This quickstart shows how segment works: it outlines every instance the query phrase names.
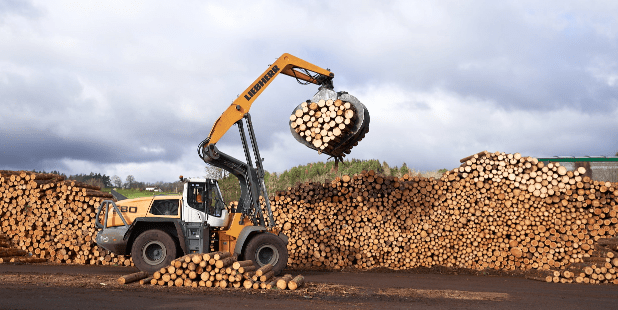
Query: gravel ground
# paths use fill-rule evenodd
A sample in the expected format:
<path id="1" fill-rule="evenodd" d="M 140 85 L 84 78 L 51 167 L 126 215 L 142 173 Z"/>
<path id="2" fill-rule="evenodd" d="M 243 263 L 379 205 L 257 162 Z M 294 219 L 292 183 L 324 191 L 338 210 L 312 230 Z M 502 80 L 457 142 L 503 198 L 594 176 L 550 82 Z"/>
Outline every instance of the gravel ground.
<path id="1" fill-rule="evenodd" d="M 165 309 L 172 308 L 202 308 L 233 309 L 242 308 L 265 309 L 415 309 L 556 309 L 614 309 L 618 303 L 618 286 L 610 285 L 560 284 L 539 282 L 525 279 L 519 274 L 484 273 L 465 270 L 441 269 L 420 269 L 403 272 L 395 272 L 388 270 L 331 272 L 300 270 L 285 271 L 294 274 L 303 274 L 309 283 L 301 289 L 295 291 L 261 290 L 143 286 L 136 283 L 125 285 L 117 284 L 118 277 L 137 271 L 131 267 L 74 266 L 47 264 L 18 265 L 0 264 L 0 309 L 70 309 L 104 308 L 122 309 L 151 308 Z"/>

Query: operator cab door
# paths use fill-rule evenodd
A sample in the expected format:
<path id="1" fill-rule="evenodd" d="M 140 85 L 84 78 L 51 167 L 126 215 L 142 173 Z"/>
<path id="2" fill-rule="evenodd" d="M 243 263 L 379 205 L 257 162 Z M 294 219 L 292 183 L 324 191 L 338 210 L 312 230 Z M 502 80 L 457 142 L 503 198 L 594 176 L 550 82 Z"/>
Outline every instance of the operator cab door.
<path id="1" fill-rule="evenodd" d="M 206 182 L 189 182 L 185 184 L 186 189 L 184 192 L 182 220 L 188 223 L 197 223 L 206 222 L 212 227 L 221 227 L 227 225 L 228 213 L 226 209 L 216 182 L 212 180 L 206 180 Z"/>

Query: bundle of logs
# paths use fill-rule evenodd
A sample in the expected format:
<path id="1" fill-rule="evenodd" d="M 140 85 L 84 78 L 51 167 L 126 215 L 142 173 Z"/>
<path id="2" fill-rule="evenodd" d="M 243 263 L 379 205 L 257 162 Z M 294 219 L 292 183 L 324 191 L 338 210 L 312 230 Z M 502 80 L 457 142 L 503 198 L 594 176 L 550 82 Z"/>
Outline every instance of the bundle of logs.
<path id="1" fill-rule="evenodd" d="M 290 125 L 292 129 L 308 142 L 309 142 L 321 153 L 332 155 L 342 155 L 331 153 L 341 142 L 347 138 L 357 119 L 357 112 L 351 103 L 340 100 L 322 100 L 316 102 L 302 103 L 299 110 L 298 108 L 290 117 Z M 337 150 L 349 155 L 351 147 L 355 146 L 362 137 L 347 149 L 343 150 Z"/>
<path id="2" fill-rule="evenodd" d="M 130 259 L 116 256 L 96 246 L 94 239 L 96 232 L 94 222 L 96 209 L 102 200 L 114 198 L 111 194 L 101 192 L 99 187 L 64 179 L 64 177 L 54 174 L 46 174 L 23 171 L 0 171 L 0 216 L 1 232 L 8 236 L 17 250 L 33 262 L 37 259 L 43 259 L 59 263 L 84 264 L 103 264 L 108 265 L 115 264 L 128 266 L 132 264 Z"/>
<path id="3" fill-rule="evenodd" d="M 618 184 L 594 181 L 584 175 L 585 169 L 570 171 L 556 163 L 543 164 L 536 159 L 515 154 L 481 152 L 462 160 L 462 166 L 445 173 L 439 180 L 405 175 L 401 178 L 377 175 L 373 170 L 352 176 L 343 176 L 325 184 L 305 183 L 276 194 L 272 200 L 277 224 L 289 238 L 289 265 L 294 268 L 313 267 L 332 269 L 351 267 L 366 269 L 377 267 L 404 269 L 419 267 L 443 266 L 482 269 L 488 268 L 510 270 L 551 269 L 566 270 L 569 265 L 590 261 L 599 238 L 615 236 L 618 226 Z"/>
<path id="4" fill-rule="evenodd" d="M 272 265 L 268 264 L 258 269 L 251 260 L 239 261 L 230 252 L 215 252 L 205 254 L 190 254 L 173 260 L 170 265 L 156 272 L 149 278 L 144 279 L 141 283 L 146 284 L 166 286 L 207 287 L 260 289 L 271 289 L 275 288 L 295 290 L 304 284 L 304 278 L 301 274 L 294 278 L 289 273 L 279 278 L 275 277 Z M 122 283 L 128 283 L 127 278 L 134 280 L 143 274 L 135 274 L 118 279 Z"/>

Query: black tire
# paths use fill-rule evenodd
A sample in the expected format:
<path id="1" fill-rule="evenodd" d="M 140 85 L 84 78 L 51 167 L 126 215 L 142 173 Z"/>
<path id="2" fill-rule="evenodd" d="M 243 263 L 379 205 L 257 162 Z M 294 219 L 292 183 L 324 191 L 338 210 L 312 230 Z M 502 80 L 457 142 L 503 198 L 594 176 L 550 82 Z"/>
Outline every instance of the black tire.
<path id="1" fill-rule="evenodd" d="M 269 263 L 273 265 L 273 270 L 276 275 L 280 274 L 282 270 L 284 270 L 287 264 L 288 258 L 288 254 L 286 245 L 283 240 L 274 234 L 266 233 L 259 233 L 251 238 L 246 245 L 243 255 L 245 260 L 252 260 L 259 268 Z"/>
<path id="2" fill-rule="evenodd" d="M 151 273 L 159 270 L 164 267 L 169 266 L 172 260 L 176 258 L 176 244 L 170 235 L 163 231 L 157 229 L 153 229 L 142 232 L 135 240 L 132 246 L 131 253 L 132 258 L 135 265 L 139 270 Z"/>

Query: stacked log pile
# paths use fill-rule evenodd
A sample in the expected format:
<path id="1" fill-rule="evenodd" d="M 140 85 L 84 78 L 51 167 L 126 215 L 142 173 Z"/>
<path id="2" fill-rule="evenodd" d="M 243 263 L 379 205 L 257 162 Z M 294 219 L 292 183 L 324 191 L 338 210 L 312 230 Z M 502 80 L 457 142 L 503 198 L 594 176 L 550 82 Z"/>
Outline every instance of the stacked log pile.
<path id="1" fill-rule="evenodd" d="M 29 256 L 27 252 L 21 249 L 15 248 L 10 239 L 5 235 L 0 233 L 0 263 L 34 263 L 45 262 L 46 259 L 37 258 Z"/>
<path id="2" fill-rule="evenodd" d="M 612 243 L 618 229 L 618 183 L 592 181 L 581 167 L 572 172 L 556 163 L 545 165 L 532 158 L 514 154 L 482 152 L 463 159 L 460 167 L 447 172 L 439 179 L 405 175 L 400 178 L 380 175 L 370 170 L 351 176 L 343 176 L 327 183 L 305 183 L 275 194 L 271 199 L 277 226 L 288 236 L 289 267 L 339 269 L 352 267 L 362 269 L 381 267 L 397 269 L 439 266 L 467 268 L 481 270 L 486 268 L 529 271 L 530 277 L 562 282 L 615 283 L 617 247 Z M 58 176 L 21 172 L 0 171 L 0 219 L 3 233 L 11 237 L 16 247 L 38 257 L 57 262 L 88 264 L 131 264 L 130 260 L 114 257 L 94 245 L 94 212 L 100 201 L 108 195 L 86 185 L 64 180 Z M 253 270 L 240 272 L 227 262 L 225 268 L 213 267 L 208 257 L 208 265 L 197 267 L 186 261 L 180 263 L 181 274 L 160 271 L 156 282 L 165 285 L 175 285 L 179 276 L 186 284 L 221 286 L 223 277 L 227 286 L 241 286 L 258 283 Z M 273 284 L 261 280 L 258 286 Z M 203 254 L 198 264 L 207 261 Z"/>
<path id="3" fill-rule="evenodd" d="M 562 270 L 533 270 L 526 275 L 527 278 L 541 281 L 559 283 L 590 283 L 594 284 L 603 283 L 607 283 L 618 284 L 618 251 L 618 238 L 601 238 L 595 244 L 595 249 L 590 257 L 585 257 L 581 263 L 575 263 L 567 266 Z"/>
<path id="4" fill-rule="evenodd" d="M 481 152 L 462 160 L 462 166 L 445 173 L 439 180 L 405 175 L 401 178 L 380 176 L 371 171 L 352 176 L 344 176 L 326 184 L 306 183 L 277 194 L 272 198 L 277 224 L 290 239 L 288 246 L 291 268 L 318 267 L 330 269 L 353 267 L 364 269 L 379 267 L 402 269 L 436 265 L 477 269 L 489 268 L 511 270 L 549 269 L 565 270 L 567 266 L 584 262 L 592 257 L 597 239 L 616 235 L 618 219 L 618 184 L 594 181 L 584 176 L 584 169 L 569 171 L 556 163 L 545 165 L 532 158 L 514 154 Z"/>
<path id="5" fill-rule="evenodd" d="M 350 149 L 358 143 L 364 136 L 365 132 L 363 132 L 359 139 L 352 144 L 346 149 L 337 149 L 337 154 L 333 153 L 338 145 L 347 139 L 355 125 L 358 118 L 356 108 L 349 102 L 345 102 L 341 100 L 322 100 L 315 102 L 302 103 L 298 109 L 290 116 L 290 127 L 303 138 L 314 146 L 320 153 L 324 153 L 333 156 L 344 156 L 350 153 Z"/>
<path id="6" fill-rule="evenodd" d="M 258 269 L 251 260 L 239 261 L 229 252 L 215 252 L 204 254 L 190 254 L 173 260 L 170 265 L 154 273 L 149 283 L 153 285 L 168 286 L 238 288 L 255 289 L 270 289 L 274 288 L 285 289 L 296 289 L 304 284 L 304 279 L 301 275 L 293 279 L 291 275 L 286 275 L 280 278 L 276 278 L 270 264 L 264 266 Z"/>
<path id="7" fill-rule="evenodd" d="M 33 259 L 46 259 L 52 262 L 76 264 L 118 264 L 127 266 L 132 264 L 131 260 L 111 254 L 95 245 L 94 239 L 96 232 L 94 224 L 94 220 L 96 209 L 102 200 L 114 198 L 109 194 L 101 192 L 99 187 L 64 179 L 64 177 L 53 174 L 45 174 L 22 171 L 0 171 L 0 216 L 1 232 L 10 237 L 17 249 L 26 253 Z"/>

